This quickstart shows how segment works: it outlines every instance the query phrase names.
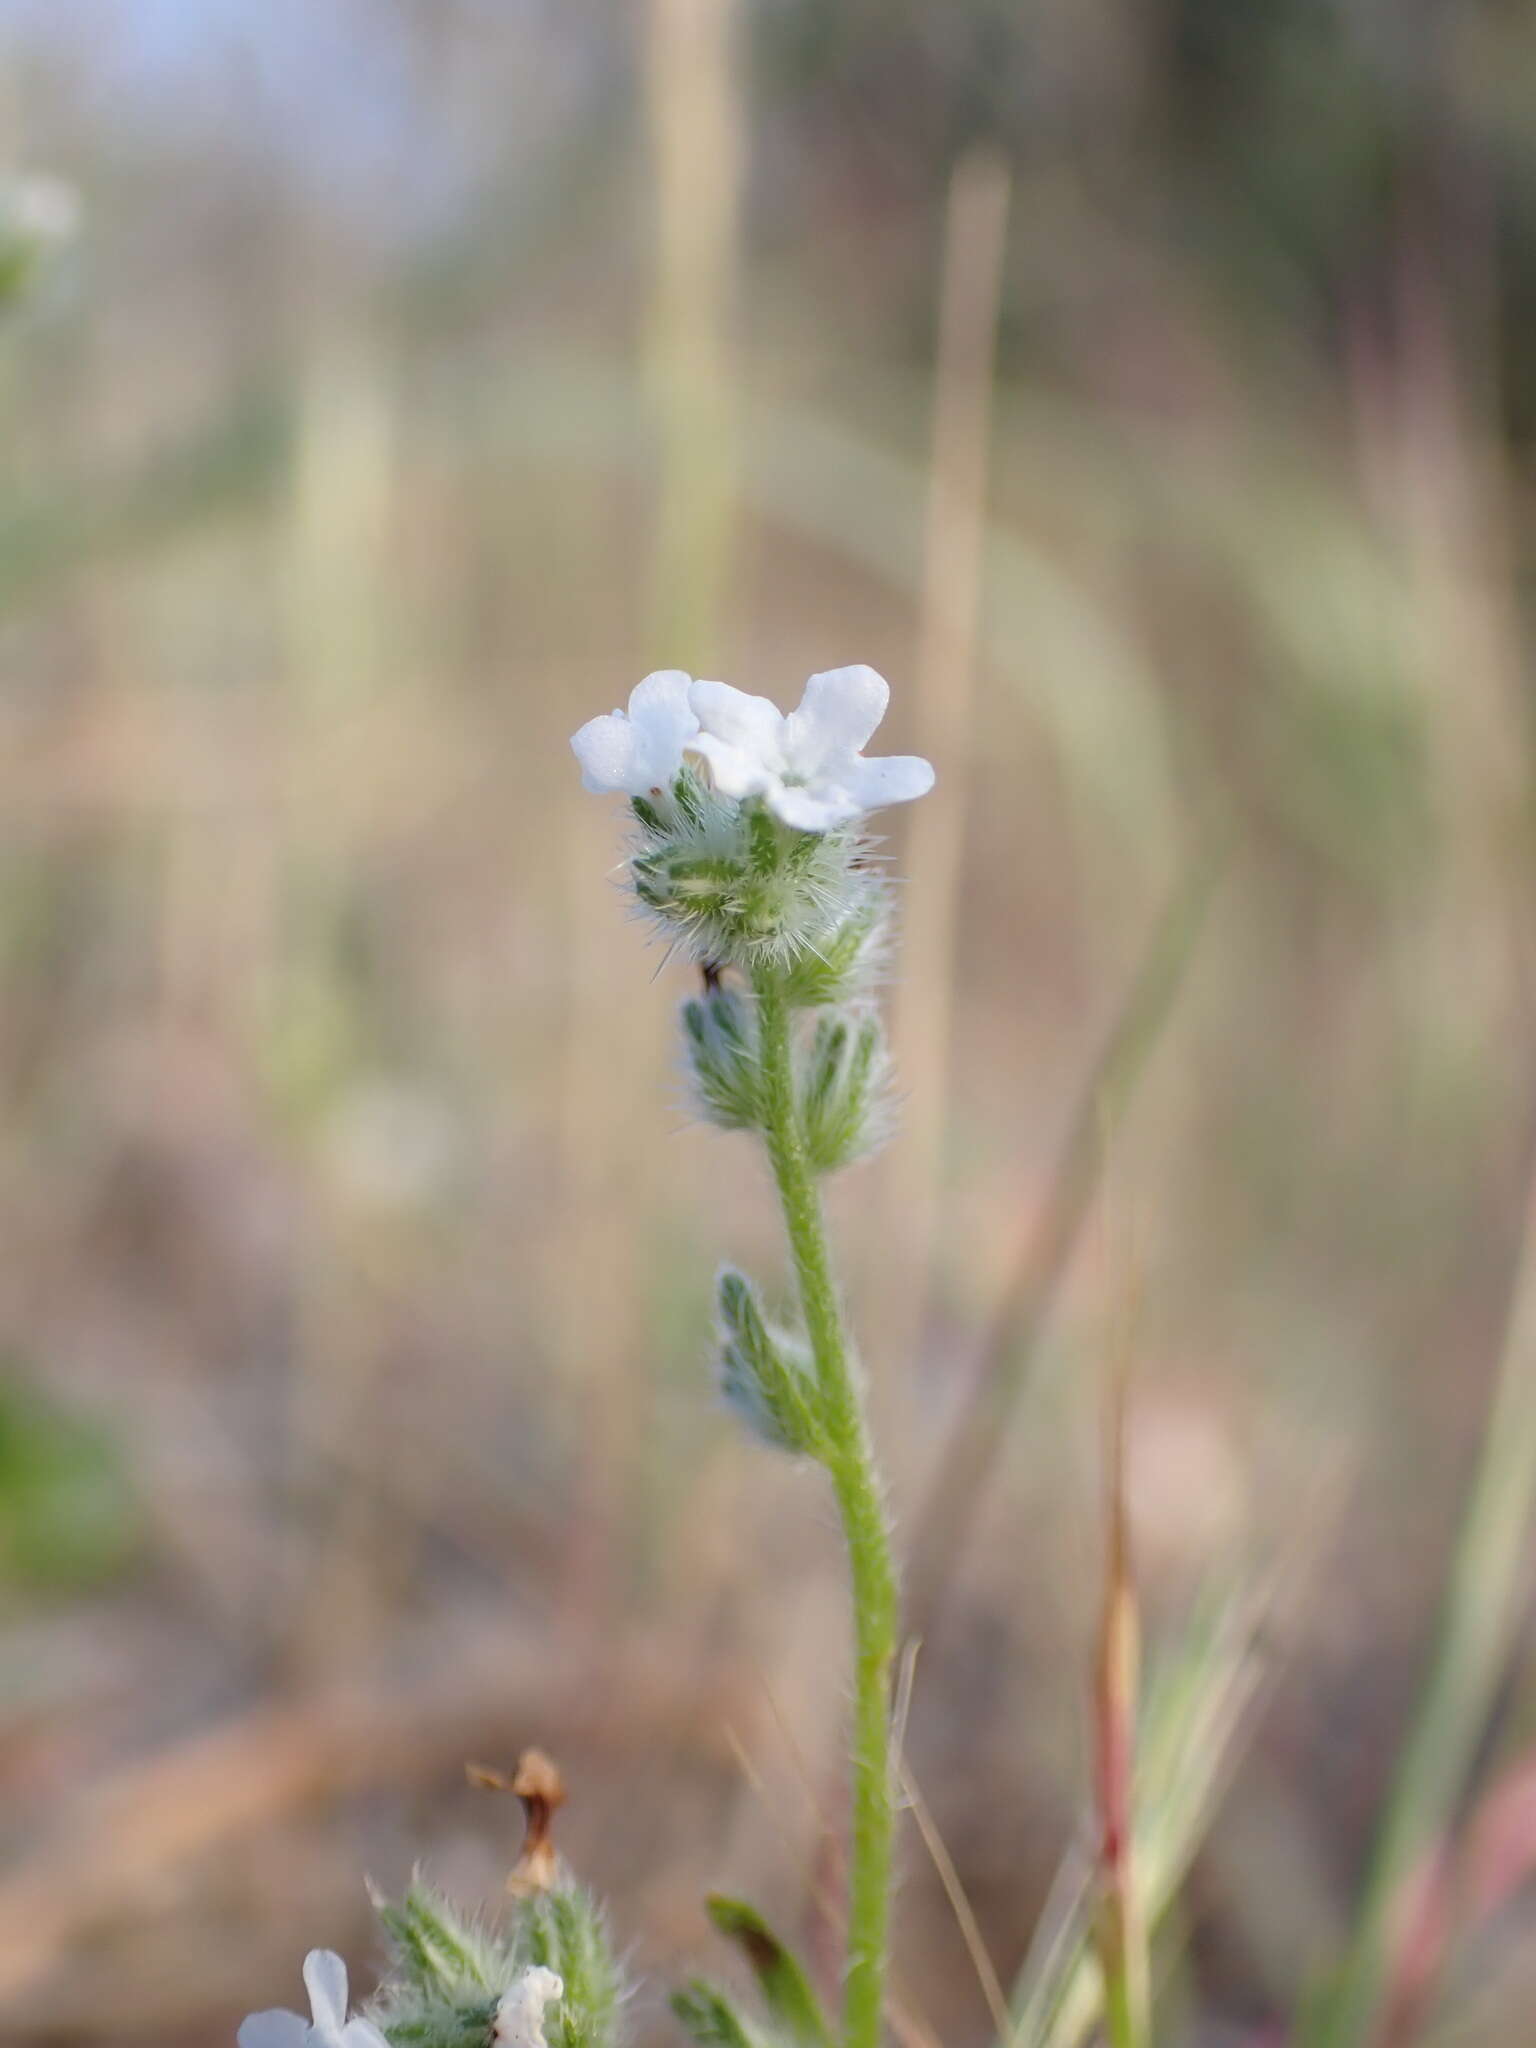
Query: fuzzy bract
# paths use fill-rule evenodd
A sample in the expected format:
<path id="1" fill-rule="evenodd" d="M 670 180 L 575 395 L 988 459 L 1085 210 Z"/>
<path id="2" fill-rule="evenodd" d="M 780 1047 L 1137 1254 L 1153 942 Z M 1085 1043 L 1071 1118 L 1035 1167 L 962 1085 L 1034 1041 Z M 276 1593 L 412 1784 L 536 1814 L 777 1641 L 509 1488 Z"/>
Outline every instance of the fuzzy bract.
<path id="1" fill-rule="evenodd" d="M 831 1173 L 876 1149 L 887 1135 L 888 1117 L 885 1097 L 888 1068 L 884 1037 L 877 1015 L 833 1009 L 819 1015 L 811 1040 L 798 1054 L 796 1066 L 797 1097 L 803 1140 L 808 1160 L 815 1172 Z"/>
<path id="2" fill-rule="evenodd" d="M 755 1015 L 752 1005 L 733 990 L 716 986 L 683 1006 L 683 1028 L 696 1102 L 701 1115 L 724 1130 L 754 1128 L 760 1120 L 758 1052 Z"/>
<path id="3" fill-rule="evenodd" d="M 761 800 L 753 799 L 737 807 L 708 792 L 708 801 L 689 814 L 674 800 L 668 821 L 658 830 L 650 826 L 630 862 L 631 881 L 640 904 L 702 961 L 733 965 L 747 972 L 766 962 L 784 966 L 808 954 L 819 954 L 855 909 L 872 877 L 858 868 L 859 842 L 845 832 L 814 834 L 786 828 Z M 675 787 L 686 790 L 691 779 L 685 774 Z"/>

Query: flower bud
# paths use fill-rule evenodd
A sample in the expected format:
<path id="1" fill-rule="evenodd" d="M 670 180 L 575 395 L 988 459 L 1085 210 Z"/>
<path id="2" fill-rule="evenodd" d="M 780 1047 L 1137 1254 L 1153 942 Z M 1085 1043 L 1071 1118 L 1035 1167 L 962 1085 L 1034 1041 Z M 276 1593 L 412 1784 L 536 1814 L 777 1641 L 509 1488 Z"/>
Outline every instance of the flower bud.
<path id="1" fill-rule="evenodd" d="M 375 1893 L 374 1902 L 389 1944 L 391 1968 L 371 2007 L 372 2016 L 391 2042 L 419 2044 L 419 2048 L 486 2048 L 502 1992 L 521 1972 L 515 1933 L 499 1933 L 466 1919 L 448 1900 L 417 1882 L 398 1905 Z"/>
<path id="2" fill-rule="evenodd" d="M 683 1026 L 697 1106 L 703 1118 L 727 1130 L 757 1127 L 761 1120 L 756 1016 L 751 1005 L 732 990 L 716 986 L 683 1007 Z"/>
<path id="3" fill-rule="evenodd" d="M 784 975 L 784 996 L 796 1008 L 820 1008 L 868 993 L 884 969 L 889 942 L 888 894 L 886 885 L 873 875 L 864 874 L 848 912 L 814 949 L 806 949 L 789 964 Z"/>
<path id="4" fill-rule="evenodd" d="M 626 1987 L 600 1907 L 585 1888 L 568 1878 L 554 1889 L 531 1896 L 521 1907 L 517 1929 L 519 1950 L 526 1964 L 547 1969 L 561 1980 L 562 1992 L 558 2006 L 552 2006 L 544 2022 L 549 2048 L 608 2048 L 617 2039 L 619 2014 Z"/>
<path id="5" fill-rule="evenodd" d="M 751 1281 L 729 1268 L 721 1274 L 718 1289 L 719 1321 L 722 1344 L 720 1376 L 722 1395 L 753 1435 L 766 1445 L 796 1455 L 818 1455 L 823 1441 L 819 1394 L 808 1349 L 800 1340 L 768 1324 Z"/>
<path id="6" fill-rule="evenodd" d="M 485 2004 L 504 1965 L 494 1938 L 462 1917 L 448 1900 L 420 1883 L 414 1883 L 398 1905 L 376 1894 L 374 1903 L 387 1938 L 396 1979 L 425 1998 L 449 2001 L 467 1997 Z"/>
<path id="7" fill-rule="evenodd" d="M 884 1093 L 888 1064 L 881 1025 L 876 1017 L 832 1010 L 818 1021 L 814 1036 L 797 1063 L 800 1120 L 807 1157 L 816 1171 L 833 1172 L 878 1146 L 886 1134 Z"/>

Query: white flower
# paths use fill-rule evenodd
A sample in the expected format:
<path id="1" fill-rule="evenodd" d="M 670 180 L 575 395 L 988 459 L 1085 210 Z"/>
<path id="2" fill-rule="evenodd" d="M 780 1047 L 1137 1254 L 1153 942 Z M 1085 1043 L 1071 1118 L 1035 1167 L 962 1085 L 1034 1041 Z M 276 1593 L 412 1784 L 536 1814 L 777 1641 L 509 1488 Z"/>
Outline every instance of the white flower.
<path id="1" fill-rule="evenodd" d="M 347 2019 L 347 1969 L 341 1958 L 331 1951 L 314 1950 L 307 1956 L 302 1970 L 312 2009 L 312 2022 L 291 2011 L 273 2009 L 248 2016 L 237 2032 L 238 2048 L 389 2048 L 383 2036 L 373 2024 L 362 2017 Z"/>
<path id="2" fill-rule="evenodd" d="M 622 792 L 634 797 L 656 794 L 669 788 L 681 770 L 684 750 L 693 742 L 699 722 L 689 705 L 690 678 L 681 671 L 658 671 L 647 676 L 631 692 L 627 713 L 621 710 L 589 720 L 573 736 L 570 744 L 581 765 L 584 788 L 597 793 Z"/>
<path id="3" fill-rule="evenodd" d="M 866 760 L 860 751 L 882 720 L 889 698 L 888 684 L 869 666 L 856 665 L 811 675 L 799 708 L 785 716 L 767 699 L 749 695 L 720 682 L 698 681 L 692 685 L 688 700 L 701 728 L 689 745 L 708 759 L 716 788 L 731 798 L 761 795 L 783 823 L 808 832 L 826 832 L 882 805 L 915 799 L 933 787 L 934 771 L 920 756 Z"/>
<path id="4" fill-rule="evenodd" d="M 543 2030 L 546 2005 L 561 1999 L 564 1990 L 562 1977 L 548 1968 L 538 1966 L 528 1969 L 500 1999 L 496 2011 L 493 2039 L 496 2048 L 547 2048 Z"/>

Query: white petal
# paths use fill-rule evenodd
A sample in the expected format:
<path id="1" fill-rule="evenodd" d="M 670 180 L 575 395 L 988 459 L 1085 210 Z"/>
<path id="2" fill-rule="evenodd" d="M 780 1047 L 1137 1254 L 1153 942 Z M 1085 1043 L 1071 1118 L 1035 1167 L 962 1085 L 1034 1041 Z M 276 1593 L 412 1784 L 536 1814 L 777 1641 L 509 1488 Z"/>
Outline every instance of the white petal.
<path id="1" fill-rule="evenodd" d="M 869 811 L 889 804 L 913 800 L 926 794 L 935 784 L 935 770 L 923 757 L 895 756 L 855 760 L 840 767 L 839 778 L 860 810 Z"/>
<path id="2" fill-rule="evenodd" d="M 339 2037 L 346 2020 L 348 1979 L 346 1965 L 336 1952 L 318 1950 L 308 1953 L 303 1968 L 303 1977 L 310 1998 L 316 2032 L 323 2035 L 328 2032 Z"/>
<path id="3" fill-rule="evenodd" d="M 889 687 L 881 676 L 867 665 L 853 665 L 810 676 L 799 708 L 788 716 L 785 743 L 786 757 L 798 773 L 810 777 L 831 757 L 857 753 L 867 742 L 883 719 L 889 700 Z"/>
<path id="4" fill-rule="evenodd" d="M 720 739 L 708 732 L 700 732 L 689 743 L 691 750 L 700 754 L 709 762 L 714 786 L 721 794 L 738 800 L 752 795 L 763 794 L 776 785 L 776 775 L 755 752 Z"/>
<path id="5" fill-rule="evenodd" d="M 589 720 L 572 736 L 571 747 L 581 765 L 583 786 L 593 793 L 625 792 L 636 794 L 647 785 L 635 781 L 637 738 L 635 730 L 623 713 L 616 712 Z"/>
<path id="6" fill-rule="evenodd" d="M 493 2038 L 495 2048 L 547 2048 L 543 2029 L 546 2006 L 563 1996 L 563 1980 L 558 1974 L 541 1965 L 527 1970 L 498 2001 Z"/>
<path id="7" fill-rule="evenodd" d="M 688 703 L 690 679 L 681 671 L 659 671 L 643 679 L 631 693 L 628 713 L 618 711 L 587 721 L 571 739 L 572 748 L 582 766 L 582 781 L 587 790 L 599 793 L 623 792 L 635 796 L 668 787 L 682 767 L 683 748 L 698 726 Z"/>
<path id="8" fill-rule="evenodd" d="M 803 831 L 820 833 L 829 831 L 859 815 L 863 806 L 844 790 L 830 783 L 819 783 L 814 788 L 776 783 L 767 795 L 768 807 L 786 824 Z"/>
<path id="9" fill-rule="evenodd" d="M 782 745 L 785 721 L 777 707 L 765 698 L 750 695 L 718 681 L 700 680 L 691 685 L 690 705 L 705 734 L 758 757 L 767 767 L 783 767 Z"/>
<path id="10" fill-rule="evenodd" d="M 679 718 L 692 728 L 697 722 L 688 702 L 692 679 L 686 672 L 665 669 L 647 675 L 631 692 L 628 705 L 630 718 L 638 722 L 647 722 L 656 717 Z"/>
<path id="11" fill-rule="evenodd" d="M 238 2048 L 303 2048 L 309 2033 L 308 2024 L 295 2012 L 278 2009 L 271 2009 L 250 2015 L 240 2026 L 237 2036 Z"/>
<path id="12" fill-rule="evenodd" d="M 669 787 L 682 767 L 683 749 L 698 730 L 698 722 L 688 702 L 690 678 L 680 671 L 662 671 L 645 678 L 630 695 L 630 721 L 635 733 L 632 794 Z"/>

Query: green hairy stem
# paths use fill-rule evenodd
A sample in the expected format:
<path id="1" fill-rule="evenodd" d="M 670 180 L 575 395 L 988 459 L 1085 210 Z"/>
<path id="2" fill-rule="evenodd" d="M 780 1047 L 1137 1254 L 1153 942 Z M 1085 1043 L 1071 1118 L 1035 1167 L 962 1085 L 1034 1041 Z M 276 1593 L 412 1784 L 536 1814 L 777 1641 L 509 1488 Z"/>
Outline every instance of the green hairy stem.
<path id="1" fill-rule="evenodd" d="M 831 1266 L 821 1198 L 802 1131 L 793 1078 L 790 1005 L 781 968 L 764 966 L 755 972 L 764 1139 L 779 1195 L 823 1411 L 826 1463 L 838 1505 L 849 1559 L 855 1651 L 851 1750 L 852 1800 L 843 2048 L 877 2048 L 881 2033 L 887 1954 L 894 1818 L 891 1790 L 890 1700 L 898 1627 L 898 1593 L 879 1481 L 858 1379 L 850 1355 Z"/>

